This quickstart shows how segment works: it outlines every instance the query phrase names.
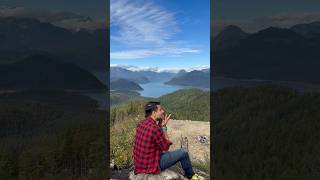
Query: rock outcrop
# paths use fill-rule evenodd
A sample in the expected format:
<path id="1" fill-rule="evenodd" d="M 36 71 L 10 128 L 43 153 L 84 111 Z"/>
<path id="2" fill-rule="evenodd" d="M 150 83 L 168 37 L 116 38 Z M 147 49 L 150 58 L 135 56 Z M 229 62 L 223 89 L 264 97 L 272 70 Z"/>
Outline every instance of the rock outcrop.
<path id="1" fill-rule="evenodd" d="M 129 174 L 129 179 L 132 180 L 187 180 L 187 178 L 186 178 L 181 174 L 169 169 L 168 169 L 164 171 L 162 171 L 159 175 L 145 174 L 143 173 L 135 175 L 134 174 L 132 170 Z"/>

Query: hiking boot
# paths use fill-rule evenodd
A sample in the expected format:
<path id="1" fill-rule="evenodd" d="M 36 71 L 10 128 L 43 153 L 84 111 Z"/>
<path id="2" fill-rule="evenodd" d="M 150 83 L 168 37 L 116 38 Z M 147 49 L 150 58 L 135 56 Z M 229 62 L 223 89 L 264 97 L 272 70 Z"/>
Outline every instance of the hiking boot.
<path id="1" fill-rule="evenodd" d="M 201 176 L 197 174 L 194 174 L 191 179 L 192 180 L 204 180 L 204 177 Z"/>

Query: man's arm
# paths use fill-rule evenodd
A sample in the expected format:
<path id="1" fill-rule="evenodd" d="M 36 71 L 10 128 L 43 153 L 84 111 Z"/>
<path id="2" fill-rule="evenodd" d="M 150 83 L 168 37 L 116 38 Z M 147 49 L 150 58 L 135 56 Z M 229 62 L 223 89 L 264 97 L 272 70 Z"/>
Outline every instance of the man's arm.
<path id="1" fill-rule="evenodd" d="M 172 145 L 172 143 L 168 138 L 167 132 L 163 130 L 162 130 L 159 128 L 157 128 L 157 129 L 154 135 L 155 135 L 155 141 L 157 145 L 158 146 L 159 146 L 161 150 L 166 151 L 169 149 L 170 145 Z"/>
<path id="2" fill-rule="evenodd" d="M 169 140 L 169 139 L 168 135 L 167 130 L 163 130 L 164 137 L 168 140 Z"/>

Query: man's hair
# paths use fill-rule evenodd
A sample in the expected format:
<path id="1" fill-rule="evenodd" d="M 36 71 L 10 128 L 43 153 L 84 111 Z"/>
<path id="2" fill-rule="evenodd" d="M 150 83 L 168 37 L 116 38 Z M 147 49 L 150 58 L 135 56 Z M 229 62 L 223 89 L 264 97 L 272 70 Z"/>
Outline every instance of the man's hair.
<path id="1" fill-rule="evenodd" d="M 145 117 L 149 117 L 152 113 L 152 112 L 157 110 L 157 105 L 160 105 L 160 102 L 155 101 L 152 101 L 148 102 L 145 106 Z"/>

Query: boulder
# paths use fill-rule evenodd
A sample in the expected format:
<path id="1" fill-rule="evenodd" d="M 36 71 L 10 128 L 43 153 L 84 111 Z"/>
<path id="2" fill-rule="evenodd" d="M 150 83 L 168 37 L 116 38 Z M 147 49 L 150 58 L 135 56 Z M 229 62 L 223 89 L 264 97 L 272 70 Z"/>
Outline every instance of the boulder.
<path id="1" fill-rule="evenodd" d="M 168 169 L 163 171 L 158 175 L 148 174 L 143 173 L 135 175 L 133 171 L 132 170 L 129 174 L 129 179 L 132 180 L 188 180 L 183 175 L 176 172 L 172 170 Z"/>

